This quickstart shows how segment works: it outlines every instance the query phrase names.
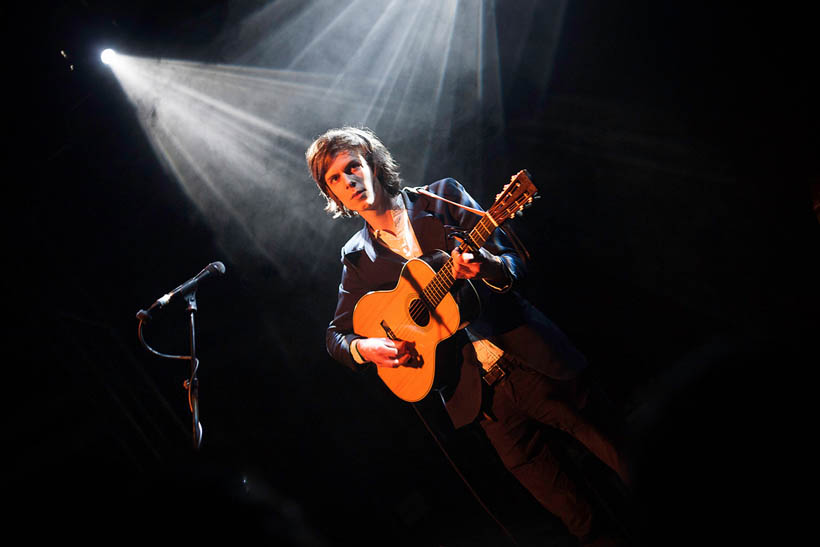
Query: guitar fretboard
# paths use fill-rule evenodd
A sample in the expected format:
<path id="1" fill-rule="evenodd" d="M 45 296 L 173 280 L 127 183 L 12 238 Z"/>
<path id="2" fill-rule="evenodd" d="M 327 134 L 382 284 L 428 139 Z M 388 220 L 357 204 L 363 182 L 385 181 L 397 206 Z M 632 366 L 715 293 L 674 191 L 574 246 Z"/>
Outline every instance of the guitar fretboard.
<path id="1" fill-rule="evenodd" d="M 423 296 L 430 309 L 435 309 L 452 287 L 455 281 L 453 274 L 453 259 L 451 256 L 423 291 Z M 471 252 L 476 253 L 486 242 L 496 227 L 496 225 L 489 213 L 485 214 L 478 223 L 471 231 L 460 247 L 463 252 Z"/>

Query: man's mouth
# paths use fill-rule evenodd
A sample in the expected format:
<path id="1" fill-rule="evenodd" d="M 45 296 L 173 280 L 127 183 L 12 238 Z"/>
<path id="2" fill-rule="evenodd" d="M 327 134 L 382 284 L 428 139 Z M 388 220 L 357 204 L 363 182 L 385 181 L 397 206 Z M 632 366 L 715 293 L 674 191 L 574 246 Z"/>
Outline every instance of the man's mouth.
<path id="1" fill-rule="evenodd" d="M 362 189 L 354 194 L 352 197 L 354 198 L 352 199 L 357 199 L 361 197 L 361 196 L 365 194 L 365 189 Z"/>

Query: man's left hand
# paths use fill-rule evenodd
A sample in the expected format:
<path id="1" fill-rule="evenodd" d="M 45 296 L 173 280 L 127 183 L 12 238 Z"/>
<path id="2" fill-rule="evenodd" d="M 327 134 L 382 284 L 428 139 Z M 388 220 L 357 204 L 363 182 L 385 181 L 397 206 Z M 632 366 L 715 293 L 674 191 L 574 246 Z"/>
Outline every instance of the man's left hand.
<path id="1" fill-rule="evenodd" d="M 500 280 L 505 279 L 506 274 L 501 259 L 483 248 L 479 249 L 479 253 L 463 252 L 458 248 L 452 251 L 451 255 L 453 258 L 453 276 L 457 279 L 470 279 L 477 278 L 491 280 Z"/>

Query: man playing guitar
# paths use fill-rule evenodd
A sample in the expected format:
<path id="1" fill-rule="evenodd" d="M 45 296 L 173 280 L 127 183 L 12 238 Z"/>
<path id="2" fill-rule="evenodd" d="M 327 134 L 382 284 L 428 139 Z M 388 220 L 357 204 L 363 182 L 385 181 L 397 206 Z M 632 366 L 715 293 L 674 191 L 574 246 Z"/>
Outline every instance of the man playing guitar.
<path id="1" fill-rule="evenodd" d="M 365 224 L 341 249 L 343 269 L 336 311 L 327 331 L 327 350 L 334 359 L 356 371 L 374 368 L 398 397 L 414 402 L 427 394 L 435 376 L 434 390 L 439 393 L 456 428 L 478 421 L 507 468 L 547 510 L 558 516 L 583 545 L 615 545 L 599 528 L 590 503 L 583 497 L 549 449 L 539 430 L 544 423 L 572 435 L 627 482 L 629 476 L 621 454 L 601 431 L 581 415 L 588 391 L 580 386 L 578 375 L 587 365 L 586 360 L 555 325 L 514 290 L 524 279 L 526 266 L 508 238 L 496 227 L 504 220 L 492 211 L 512 212 L 533 195 L 512 196 L 506 186 L 497 203 L 482 217 L 480 207 L 457 181 L 445 178 L 421 189 L 402 188 L 397 164 L 381 141 L 368 129 L 346 127 L 327 131 L 313 142 L 305 154 L 310 172 L 327 201 L 326 211 L 335 216 L 361 216 Z M 479 298 L 475 314 L 463 314 L 449 294 L 450 284 Z M 416 259 L 437 251 L 448 263 L 437 273 Z M 446 280 L 440 305 L 433 296 L 444 272 Z M 532 184 L 522 172 L 510 184 Z M 413 378 L 424 377 L 420 385 Z"/>

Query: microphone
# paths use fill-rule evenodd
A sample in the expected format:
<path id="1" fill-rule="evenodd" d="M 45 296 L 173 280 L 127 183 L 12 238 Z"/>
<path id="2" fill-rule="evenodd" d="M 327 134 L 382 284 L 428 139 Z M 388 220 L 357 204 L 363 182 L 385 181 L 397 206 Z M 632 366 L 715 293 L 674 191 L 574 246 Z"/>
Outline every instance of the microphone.
<path id="1" fill-rule="evenodd" d="M 225 265 L 221 262 L 213 262 L 207 266 L 195 276 L 161 297 L 154 302 L 147 310 L 140 310 L 137 314 L 137 318 L 143 321 L 147 321 L 151 319 L 151 313 L 154 309 L 163 307 L 169 303 L 175 296 L 188 294 L 196 289 L 201 281 L 213 275 L 221 275 L 225 273 Z"/>

